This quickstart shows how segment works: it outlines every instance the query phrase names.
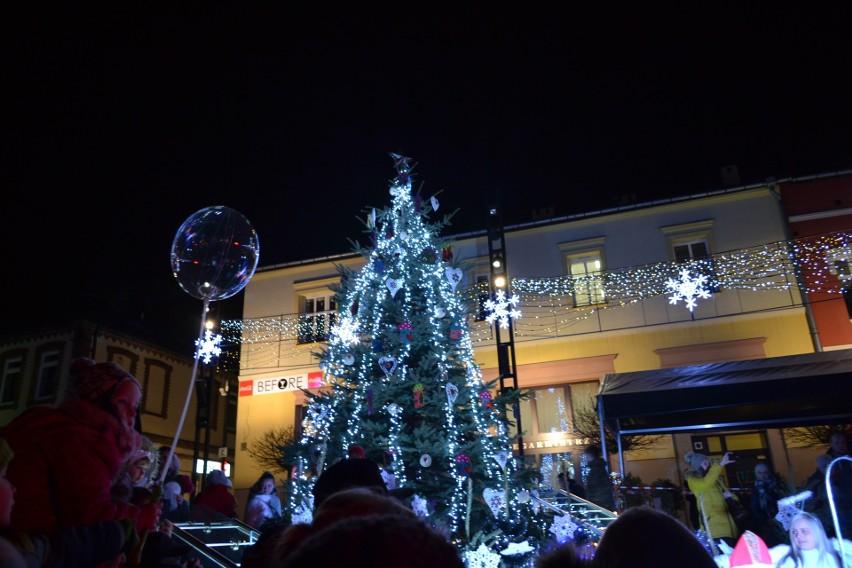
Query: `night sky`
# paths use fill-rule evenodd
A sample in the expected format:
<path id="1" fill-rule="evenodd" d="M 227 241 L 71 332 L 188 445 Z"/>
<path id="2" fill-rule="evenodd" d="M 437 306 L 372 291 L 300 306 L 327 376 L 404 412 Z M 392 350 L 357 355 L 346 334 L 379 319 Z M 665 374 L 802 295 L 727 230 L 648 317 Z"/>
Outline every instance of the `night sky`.
<path id="1" fill-rule="evenodd" d="M 721 167 L 736 164 L 742 184 L 852 169 L 852 10 L 849 3 L 711 3 L 652 10 L 635 4 L 597 9 L 572 5 L 539 12 L 484 3 L 435 13 L 437 6 L 370 13 L 324 5 L 309 13 L 291 4 L 148 2 L 83 8 L 67 2 L 54 7 L 19 7 L 8 14 L 4 36 L 4 193 L 0 222 L 5 299 L 0 334 L 9 333 L 83 313 L 126 317 L 180 337 L 195 338 L 202 303 L 181 291 L 170 271 L 168 254 L 177 229 L 194 211 L 221 204 L 245 214 L 260 235 L 260 267 L 351 251 L 349 239 L 364 239 L 360 217 L 370 208 L 388 205 L 393 151 L 414 158 L 416 180 L 427 197 L 440 190 L 441 213 L 459 209 L 447 234 L 485 228 L 489 206 L 500 205 L 507 224 L 532 220 L 532 211 L 552 206 L 555 216 L 607 208 L 625 196 L 642 201 L 721 189 Z M 218 305 L 224 317 L 239 316 L 242 293 Z"/>

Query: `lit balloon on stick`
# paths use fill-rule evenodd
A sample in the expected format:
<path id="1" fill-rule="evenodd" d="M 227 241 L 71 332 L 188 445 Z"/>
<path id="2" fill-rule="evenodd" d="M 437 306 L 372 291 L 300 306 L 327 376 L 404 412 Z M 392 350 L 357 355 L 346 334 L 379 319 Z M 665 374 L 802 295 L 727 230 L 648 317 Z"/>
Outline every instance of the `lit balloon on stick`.
<path id="1" fill-rule="evenodd" d="M 257 234 L 249 221 L 241 213 L 224 206 L 214 206 L 197 211 L 182 224 L 173 241 L 171 252 L 171 264 L 174 275 L 182 289 L 195 298 L 213 301 L 229 298 L 242 290 L 253 276 L 259 259 L 259 242 Z"/>
<path id="2" fill-rule="evenodd" d="M 205 319 L 210 302 L 228 298 L 240 292 L 254 275 L 259 259 L 259 240 L 256 232 L 246 217 L 233 209 L 223 206 L 213 206 L 199 210 L 185 220 L 176 234 L 171 247 L 170 262 L 173 273 L 180 287 L 191 296 L 203 300 L 203 306 L 197 345 L 202 341 L 205 331 Z M 198 369 L 198 357 L 195 357 L 194 366 L 183 409 L 169 453 L 164 463 L 170 464 L 187 414 Z M 158 481 L 161 487 L 165 480 L 164 472 L 160 471 Z"/>

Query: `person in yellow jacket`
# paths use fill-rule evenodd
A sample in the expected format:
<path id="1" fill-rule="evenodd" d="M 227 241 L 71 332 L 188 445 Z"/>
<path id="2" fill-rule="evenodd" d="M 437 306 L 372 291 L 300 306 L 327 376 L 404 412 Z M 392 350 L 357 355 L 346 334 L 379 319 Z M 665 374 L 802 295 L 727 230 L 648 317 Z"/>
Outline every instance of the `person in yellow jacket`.
<path id="1" fill-rule="evenodd" d="M 721 477 L 724 470 L 724 466 L 735 461 L 731 452 L 725 454 L 720 462 L 713 462 L 705 455 L 690 451 L 685 454 L 684 459 L 690 467 L 685 474 L 688 487 L 695 496 L 699 512 L 699 522 L 713 548 L 716 549 L 719 541 L 723 541 L 730 546 L 734 546 L 740 534 L 735 521 L 728 510 L 726 498 L 730 493 Z"/>

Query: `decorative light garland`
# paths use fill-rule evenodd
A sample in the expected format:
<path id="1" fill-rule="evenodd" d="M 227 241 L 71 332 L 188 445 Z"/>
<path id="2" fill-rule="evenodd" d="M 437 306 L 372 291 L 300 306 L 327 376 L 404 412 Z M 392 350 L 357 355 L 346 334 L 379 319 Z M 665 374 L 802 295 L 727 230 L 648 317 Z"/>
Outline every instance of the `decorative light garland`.
<path id="1" fill-rule="evenodd" d="M 603 311 L 624 308 L 670 294 L 666 284 L 685 269 L 706 277 L 705 286 L 708 290 L 788 293 L 800 284 L 803 291 L 812 295 L 839 296 L 851 278 L 848 274 L 852 260 L 852 232 L 838 232 L 830 234 L 774 243 L 716 254 L 706 259 L 696 259 L 685 263 L 670 261 L 641 266 L 603 271 L 597 274 L 577 278 L 567 275 L 545 278 L 513 278 L 510 285 L 526 315 L 514 324 L 515 338 L 522 341 L 570 334 L 573 328 Z M 223 338 L 229 344 L 242 346 L 242 353 L 229 349 L 222 357 L 238 358 L 242 369 L 279 367 L 282 361 L 307 356 L 315 349 L 315 343 L 299 343 L 300 331 L 304 329 L 309 318 L 317 315 L 284 314 L 272 317 L 222 321 L 221 326 Z M 588 288 L 591 283 L 603 283 L 608 303 L 575 307 L 574 290 Z M 476 344 L 493 341 L 492 328 L 485 322 L 472 322 L 466 340 Z M 486 282 L 455 291 L 460 302 L 475 305 L 488 290 Z M 330 330 L 330 339 L 344 341 L 351 338 L 358 326 L 355 322 L 357 311 L 353 319 L 340 322 Z M 442 305 L 438 297 L 428 297 L 428 308 L 431 314 Z M 372 264 L 359 285 L 379 277 Z M 371 335 L 380 331 L 374 327 L 367 332 Z M 374 321 L 380 321 L 382 314 L 378 314 Z M 788 305 L 796 305 L 791 297 Z M 413 247 L 421 246 L 419 239 Z M 442 268 L 436 263 L 436 272 Z"/>

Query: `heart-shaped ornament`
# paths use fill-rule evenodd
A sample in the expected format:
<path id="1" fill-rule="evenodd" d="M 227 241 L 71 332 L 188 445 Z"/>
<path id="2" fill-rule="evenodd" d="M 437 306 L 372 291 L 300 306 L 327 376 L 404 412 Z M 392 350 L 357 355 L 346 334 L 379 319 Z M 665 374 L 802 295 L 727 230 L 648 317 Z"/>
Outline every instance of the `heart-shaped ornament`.
<path id="1" fill-rule="evenodd" d="M 420 465 L 423 467 L 430 467 L 432 463 L 432 459 L 430 455 L 428 454 L 423 454 L 420 458 Z"/>
<path id="2" fill-rule="evenodd" d="M 500 509 L 506 506 L 505 492 L 502 490 L 490 488 L 483 489 L 483 497 L 496 518 L 499 515 Z"/>
<path id="3" fill-rule="evenodd" d="M 385 283 L 387 287 L 391 293 L 392 297 L 394 297 L 401 287 L 400 282 L 393 278 L 388 278 Z"/>
<path id="4" fill-rule="evenodd" d="M 446 314 L 446 310 L 440 306 L 436 308 L 434 312 L 436 317 L 439 318 L 444 318 Z"/>
<path id="5" fill-rule="evenodd" d="M 447 383 L 446 387 L 446 391 L 449 404 L 453 405 L 458 395 L 459 391 L 457 386 L 452 383 Z"/>
<path id="6" fill-rule="evenodd" d="M 445 270 L 446 277 L 451 284 L 454 290 L 461 281 L 463 274 L 462 270 L 459 268 L 455 268 L 447 267 Z"/>
<path id="7" fill-rule="evenodd" d="M 387 356 L 379 358 L 378 362 L 380 367 L 389 379 L 390 379 L 398 365 L 397 361 L 394 357 Z"/>
<path id="8" fill-rule="evenodd" d="M 501 450 L 494 455 L 494 458 L 498 463 L 503 471 L 505 471 L 506 465 L 508 458 L 508 452 L 504 450 Z"/>
<path id="9" fill-rule="evenodd" d="M 354 357 L 352 354 L 348 353 L 344 355 L 342 360 L 344 364 L 350 366 L 354 364 Z"/>

